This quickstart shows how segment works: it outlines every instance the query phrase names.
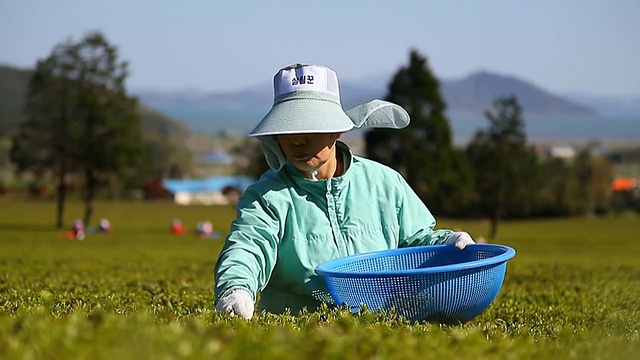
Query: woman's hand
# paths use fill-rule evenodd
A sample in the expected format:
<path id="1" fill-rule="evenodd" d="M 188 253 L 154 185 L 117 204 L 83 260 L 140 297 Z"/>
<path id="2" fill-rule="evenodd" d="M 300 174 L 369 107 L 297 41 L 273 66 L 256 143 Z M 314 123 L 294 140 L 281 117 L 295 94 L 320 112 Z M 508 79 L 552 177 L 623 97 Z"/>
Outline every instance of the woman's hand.
<path id="1" fill-rule="evenodd" d="M 219 300 L 215 307 L 219 311 L 226 312 L 233 316 L 238 315 L 247 320 L 251 319 L 253 315 L 255 305 L 251 295 L 248 291 L 242 288 L 238 288 L 231 291 L 230 293 Z"/>
<path id="2" fill-rule="evenodd" d="M 447 237 L 444 244 L 453 245 L 462 250 L 469 244 L 475 244 L 475 242 L 470 235 L 466 232 L 454 232 Z"/>

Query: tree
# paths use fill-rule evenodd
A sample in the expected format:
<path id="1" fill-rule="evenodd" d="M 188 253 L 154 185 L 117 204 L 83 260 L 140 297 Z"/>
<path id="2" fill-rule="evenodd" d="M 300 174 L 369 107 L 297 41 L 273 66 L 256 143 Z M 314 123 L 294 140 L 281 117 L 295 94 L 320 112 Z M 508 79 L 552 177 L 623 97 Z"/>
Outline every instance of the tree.
<path id="1" fill-rule="evenodd" d="M 191 136 L 190 132 L 186 124 L 172 119 L 154 110 L 140 105 L 140 112 L 142 119 L 142 127 L 146 130 L 143 135 L 145 147 L 148 151 L 149 158 L 146 162 L 149 177 L 158 181 L 165 178 L 182 178 L 193 172 L 193 155 L 187 145 Z"/>
<path id="2" fill-rule="evenodd" d="M 543 180 L 538 188 L 537 200 L 541 216 L 565 216 L 602 214 L 608 212 L 611 204 L 610 183 L 613 168 L 610 160 L 603 156 L 591 155 L 588 149 L 579 152 L 575 158 L 571 159 L 551 158 L 543 162 L 540 167 L 543 174 Z"/>
<path id="3" fill-rule="evenodd" d="M 427 60 L 415 50 L 411 50 L 408 65 L 400 68 L 391 81 L 386 99 L 405 108 L 410 115 L 411 123 L 407 128 L 398 130 L 392 129 L 375 129 L 368 131 L 365 135 L 367 157 L 392 167 L 400 172 L 422 200 L 434 211 L 440 214 L 454 215 L 459 214 L 461 210 L 471 198 L 473 181 L 464 153 L 453 147 L 452 134 L 448 120 L 445 115 L 446 104 L 440 94 L 439 83 L 428 67 Z"/>
<path id="4" fill-rule="evenodd" d="M 259 142 L 254 138 L 248 138 L 232 148 L 232 152 L 236 160 L 234 162 L 234 171 L 236 174 L 248 176 L 258 180 L 262 175 L 264 173 L 270 169 L 263 152 L 260 147 Z"/>
<path id="5" fill-rule="evenodd" d="M 478 131 L 467 147 L 467 154 L 476 178 L 477 202 L 481 212 L 488 213 L 491 220 L 490 239 L 496 239 L 499 223 L 502 217 L 517 208 L 521 209 L 528 206 L 533 206 L 535 183 L 537 179 L 537 160 L 534 152 L 527 146 L 521 107 L 515 96 L 496 99 L 492 109 L 486 110 L 485 115 L 490 124 L 488 129 Z"/>
<path id="6" fill-rule="evenodd" d="M 13 138 L 10 159 L 15 164 L 17 173 L 32 171 L 38 179 L 50 175 L 54 176 L 57 183 L 56 191 L 57 209 L 56 224 L 58 228 L 62 228 L 63 222 L 64 204 L 66 196 L 66 180 L 68 173 L 73 171 L 75 166 L 74 160 L 73 139 L 78 136 L 75 128 L 72 123 L 76 107 L 74 103 L 79 90 L 70 84 L 70 80 L 73 76 L 72 72 L 71 59 L 65 54 L 65 45 L 58 45 L 53 50 L 51 55 L 46 59 L 38 62 L 36 68 L 29 81 L 25 110 L 27 118 L 20 126 L 18 132 Z"/>
<path id="7" fill-rule="evenodd" d="M 613 166 L 608 158 L 600 156 L 592 156 L 586 150 L 579 154 L 574 165 L 577 179 L 579 184 L 577 198 L 581 200 L 581 212 L 586 215 L 592 215 L 605 213 L 609 210 L 610 202 L 610 182 L 613 175 Z"/>
<path id="8" fill-rule="evenodd" d="M 137 99 L 126 94 L 125 81 L 128 75 L 128 63 L 118 61 L 117 49 L 109 43 L 101 33 L 95 32 L 86 35 L 80 42 L 74 43 L 70 40 L 56 46 L 48 58 L 39 61 L 30 80 L 26 106 L 27 120 L 21 125 L 18 133 L 14 138 L 11 157 L 21 172 L 28 169 L 55 174 L 57 185 L 57 226 L 62 227 L 64 210 L 66 179 L 71 173 L 83 179 L 84 184 L 83 199 L 85 203 L 84 222 L 89 224 L 93 211 L 93 201 L 97 193 L 113 175 L 129 183 L 139 176 L 144 150 L 142 141 L 141 122 L 137 107 Z"/>
<path id="9" fill-rule="evenodd" d="M 538 191 L 537 199 L 539 211 L 538 215 L 545 216 L 567 216 L 576 213 L 578 205 L 577 190 L 579 184 L 571 165 L 566 160 L 558 158 L 549 158 L 540 165 L 540 170 L 543 175 L 543 181 Z"/>

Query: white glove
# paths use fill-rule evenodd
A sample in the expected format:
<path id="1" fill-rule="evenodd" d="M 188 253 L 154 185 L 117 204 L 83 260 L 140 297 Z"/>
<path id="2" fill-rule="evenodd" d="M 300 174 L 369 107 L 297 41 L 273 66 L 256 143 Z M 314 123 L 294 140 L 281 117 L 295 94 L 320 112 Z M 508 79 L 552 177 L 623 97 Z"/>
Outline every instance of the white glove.
<path id="1" fill-rule="evenodd" d="M 475 244 L 475 242 L 470 235 L 466 232 L 454 232 L 448 236 L 444 243 L 444 244 L 453 245 L 462 250 L 468 245 Z"/>
<path id="2" fill-rule="evenodd" d="M 255 305 L 251 295 L 248 291 L 242 288 L 238 288 L 233 290 L 228 294 L 219 300 L 215 307 L 219 311 L 226 312 L 233 316 L 238 315 L 247 320 L 251 319 L 253 315 Z"/>

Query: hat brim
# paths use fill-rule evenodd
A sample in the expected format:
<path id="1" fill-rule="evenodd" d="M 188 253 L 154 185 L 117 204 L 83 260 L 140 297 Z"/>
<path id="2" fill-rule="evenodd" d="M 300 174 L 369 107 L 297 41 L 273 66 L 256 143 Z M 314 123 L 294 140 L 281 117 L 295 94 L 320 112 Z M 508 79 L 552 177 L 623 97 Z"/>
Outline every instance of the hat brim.
<path id="1" fill-rule="evenodd" d="M 332 133 L 345 132 L 353 129 L 355 125 L 338 103 L 331 101 L 316 99 L 295 99 L 274 104 L 272 108 L 250 133 L 249 136 L 265 136 L 289 134 L 314 133 Z"/>

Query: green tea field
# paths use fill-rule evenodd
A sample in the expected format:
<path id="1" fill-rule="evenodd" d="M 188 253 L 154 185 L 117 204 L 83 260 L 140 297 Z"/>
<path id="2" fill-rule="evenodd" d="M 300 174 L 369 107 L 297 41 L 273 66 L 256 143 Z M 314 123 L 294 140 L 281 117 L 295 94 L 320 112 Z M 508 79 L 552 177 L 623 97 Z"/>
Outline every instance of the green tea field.
<path id="1" fill-rule="evenodd" d="M 514 248 L 518 254 L 508 262 L 505 280 L 499 295 L 485 312 L 465 324 L 447 325 L 432 323 L 413 324 L 391 313 L 362 312 L 355 315 L 344 309 L 326 309 L 297 316 L 258 313 L 250 322 L 213 311 L 213 268 L 235 210 L 229 207 L 185 207 L 166 202 L 97 202 L 94 210 L 95 223 L 101 216 L 110 219 L 114 231 L 108 234 L 88 233 L 83 241 L 66 240 L 54 226 L 55 203 L 0 198 L 0 359 L 438 359 L 640 359 L 640 218 L 632 216 L 597 218 L 536 220 L 501 223 L 497 242 Z M 488 223 L 440 218 L 438 227 L 464 229 L 476 237 L 488 235 Z M 200 239 L 193 233 L 196 222 L 209 219 L 223 236 L 218 239 Z M 64 218 L 67 225 L 82 214 L 82 203 L 68 202 Z M 180 218 L 190 232 L 184 235 L 172 235 L 169 230 L 172 218 Z"/>

